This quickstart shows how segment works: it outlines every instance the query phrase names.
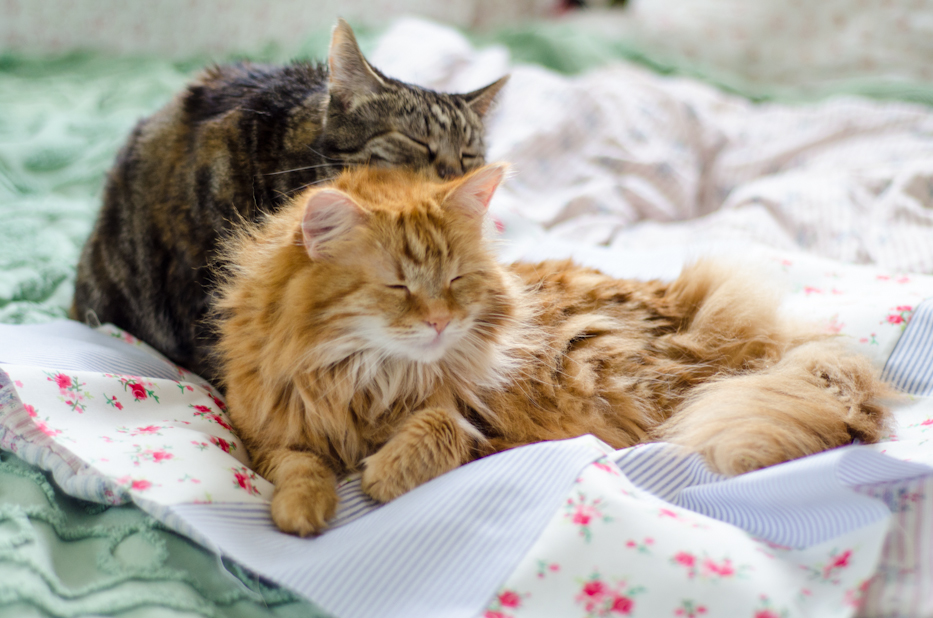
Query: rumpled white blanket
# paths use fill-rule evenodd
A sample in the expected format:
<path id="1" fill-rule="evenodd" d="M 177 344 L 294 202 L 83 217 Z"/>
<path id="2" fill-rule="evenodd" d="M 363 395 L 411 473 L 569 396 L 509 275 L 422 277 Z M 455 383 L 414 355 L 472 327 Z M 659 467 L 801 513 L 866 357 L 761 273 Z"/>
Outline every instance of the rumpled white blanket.
<path id="1" fill-rule="evenodd" d="M 489 124 L 489 159 L 511 161 L 516 174 L 493 202 L 493 211 L 504 221 L 509 239 L 554 238 L 581 244 L 655 250 L 668 245 L 672 251 L 751 242 L 785 250 L 801 250 L 848 262 L 876 264 L 892 271 L 933 272 L 933 110 L 913 104 L 841 97 L 810 105 L 754 104 L 690 79 L 665 77 L 628 63 L 609 66 L 578 76 L 566 77 L 535 66 L 511 66 L 504 48 L 474 49 L 455 31 L 415 19 L 399 21 L 383 38 L 371 60 L 388 74 L 422 85 L 457 91 L 474 89 L 510 71 L 512 77 Z"/>

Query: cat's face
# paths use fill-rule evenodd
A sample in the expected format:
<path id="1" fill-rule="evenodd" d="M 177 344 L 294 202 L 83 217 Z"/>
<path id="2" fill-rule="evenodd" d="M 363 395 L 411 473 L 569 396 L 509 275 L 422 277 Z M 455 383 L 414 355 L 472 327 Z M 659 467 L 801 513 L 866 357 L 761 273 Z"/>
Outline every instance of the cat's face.
<path id="1" fill-rule="evenodd" d="M 339 306 L 332 312 L 334 332 L 355 340 L 361 349 L 377 350 L 380 355 L 422 363 L 435 363 L 454 351 L 467 352 L 500 323 L 506 312 L 501 280 L 495 259 L 482 240 L 482 219 L 486 206 L 505 169 L 500 166 L 489 166 L 458 182 L 439 185 L 400 173 L 389 176 L 395 182 L 379 183 L 356 195 L 330 189 L 317 192 L 309 199 L 303 225 L 304 242 L 311 260 L 327 263 L 328 278 L 339 281 L 345 293 L 339 297 Z M 435 190 L 391 193 L 400 187 L 398 178 L 431 187 Z M 378 170 L 359 173 L 379 178 Z"/>
<path id="2" fill-rule="evenodd" d="M 347 165 L 370 165 L 378 167 L 401 167 L 419 171 L 442 181 L 458 177 L 485 165 L 485 153 L 483 117 L 507 78 L 503 78 L 482 89 L 467 94 L 448 94 L 431 91 L 390 79 L 369 65 L 360 52 L 349 26 L 341 21 L 335 29 L 329 57 L 329 101 L 326 109 L 322 145 L 327 155 Z"/>

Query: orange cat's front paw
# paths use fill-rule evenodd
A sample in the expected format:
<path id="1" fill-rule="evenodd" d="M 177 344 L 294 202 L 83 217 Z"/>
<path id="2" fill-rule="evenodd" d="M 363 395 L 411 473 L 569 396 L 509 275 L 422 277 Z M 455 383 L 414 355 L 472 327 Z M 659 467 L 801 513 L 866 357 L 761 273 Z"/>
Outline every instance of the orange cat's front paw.
<path id="1" fill-rule="evenodd" d="M 313 483 L 294 481 L 281 487 L 277 487 L 272 499 L 271 514 L 274 522 L 280 530 L 303 537 L 319 534 L 325 530 L 329 521 L 336 512 L 338 497 L 334 488 L 324 488 Z"/>
<path id="2" fill-rule="evenodd" d="M 423 409 L 407 420 L 401 431 L 374 454 L 364 460 L 365 469 L 362 476 L 362 489 L 376 501 L 387 502 L 455 468 L 469 460 L 471 439 L 464 431 L 454 414 L 441 408 Z"/>
<path id="3" fill-rule="evenodd" d="M 361 486 L 364 492 L 378 502 L 388 502 L 408 492 L 419 484 L 411 479 L 410 471 L 404 469 L 398 456 L 389 451 L 393 450 L 384 448 L 372 456 L 366 459 Z"/>

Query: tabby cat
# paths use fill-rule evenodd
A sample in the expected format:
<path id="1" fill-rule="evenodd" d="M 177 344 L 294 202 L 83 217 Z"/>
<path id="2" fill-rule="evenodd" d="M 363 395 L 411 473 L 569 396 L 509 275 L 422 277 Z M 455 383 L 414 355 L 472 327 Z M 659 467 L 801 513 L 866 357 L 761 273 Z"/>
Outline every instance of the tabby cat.
<path id="1" fill-rule="evenodd" d="M 388 501 L 441 474 L 481 456 L 520 445 L 592 433 L 617 449 L 660 438 L 696 450 L 719 472 L 737 474 L 849 443 L 878 440 L 888 413 L 879 401 L 887 387 L 875 378 L 870 363 L 801 328 L 778 320 L 774 295 L 754 280 L 716 262 L 702 261 L 686 268 L 675 282 L 620 280 L 566 261 L 501 265 L 483 236 L 483 216 L 506 167 L 493 164 L 443 184 L 407 172 L 360 168 L 342 173 L 330 186 L 311 188 L 266 222 L 245 229 L 229 243 L 230 277 L 221 285 L 217 303 L 218 345 L 231 418 L 258 471 L 277 486 L 271 505 L 274 522 L 284 531 L 304 535 L 320 533 L 336 511 L 336 479 L 347 472 L 362 471 L 362 489 L 377 501 Z"/>
<path id="2" fill-rule="evenodd" d="M 152 116 L 141 121 L 118 156 L 107 182 L 102 209 L 79 261 L 72 317 L 114 323 L 149 343 L 177 363 L 211 379 L 216 376 L 208 354 L 212 334 L 203 322 L 214 284 L 211 266 L 219 241 L 233 228 L 277 209 L 305 187 L 335 175 L 344 167 L 360 164 L 418 169 L 442 179 L 455 177 L 484 164 L 484 116 L 507 77 L 469 94 L 444 94 L 402 83 L 382 75 L 363 58 L 349 25 L 340 20 L 333 33 L 327 66 L 298 62 L 285 66 L 267 66 L 244 63 L 210 68 L 183 93 Z"/>

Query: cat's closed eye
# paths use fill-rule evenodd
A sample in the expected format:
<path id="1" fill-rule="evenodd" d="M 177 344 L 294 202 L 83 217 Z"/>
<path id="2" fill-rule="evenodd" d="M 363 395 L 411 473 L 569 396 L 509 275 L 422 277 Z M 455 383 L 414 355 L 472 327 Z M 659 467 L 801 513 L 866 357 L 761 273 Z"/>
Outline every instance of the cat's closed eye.
<path id="1" fill-rule="evenodd" d="M 406 285 L 402 284 L 393 284 L 391 285 L 386 285 L 387 288 L 400 291 L 408 292 L 410 291 L 409 289 Z"/>
<path id="2" fill-rule="evenodd" d="M 404 133 L 398 132 L 397 131 L 390 134 L 394 137 L 400 138 L 405 141 L 409 142 L 413 145 L 422 150 L 427 154 L 432 157 L 436 155 L 435 149 L 427 142 Z"/>

